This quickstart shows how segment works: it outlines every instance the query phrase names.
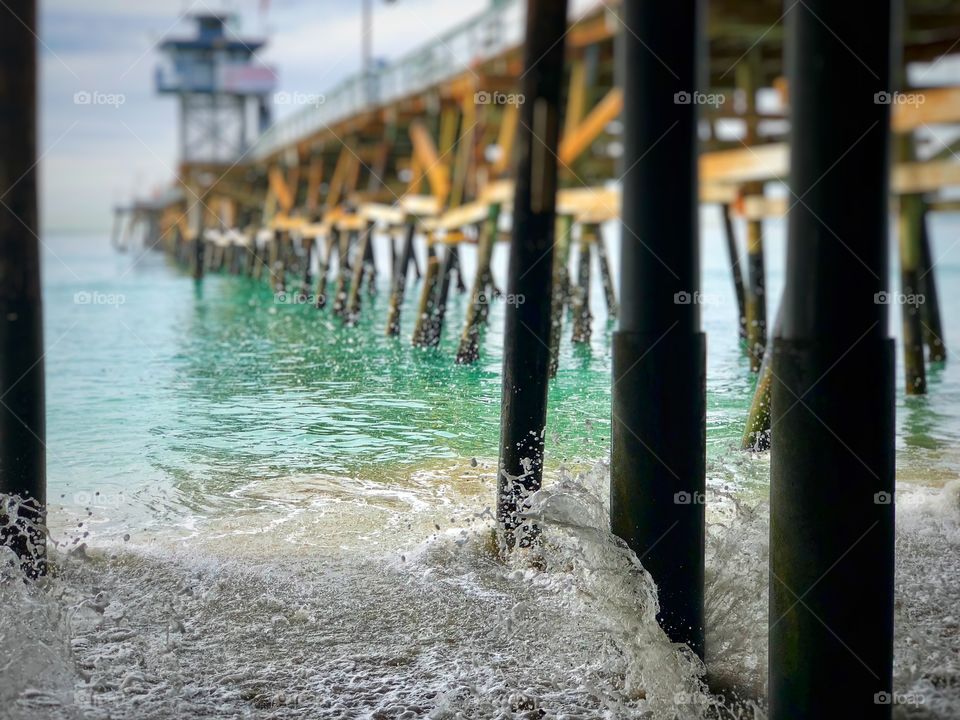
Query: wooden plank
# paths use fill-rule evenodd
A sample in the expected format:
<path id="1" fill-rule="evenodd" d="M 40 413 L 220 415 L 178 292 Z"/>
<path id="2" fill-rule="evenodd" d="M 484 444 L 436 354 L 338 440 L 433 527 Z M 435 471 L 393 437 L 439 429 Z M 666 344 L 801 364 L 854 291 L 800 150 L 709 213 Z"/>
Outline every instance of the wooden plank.
<path id="1" fill-rule="evenodd" d="M 355 231 L 356 232 L 362 232 L 366 230 L 368 221 L 367 219 L 358 214 L 349 214 L 344 216 L 336 222 L 336 227 L 343 232 Z"/>
<path id="2" fill-rule="evenodd" d="M 485 201 L 475 201 L 458 207 L 442 214 L 437 220 L 436 225 L 437 229 L 446 230 L 453 230 L 462 228 L 466 226 L 482 222 L 487 217 L 488 213 L 489 202 Z"/>
<path id="3" fill-rule="evenodd" d="M 736 201 L 738 195 L 737 188 L 732 185 L 726 185 L 714 182 L 704 182 L 701 180 L 699 187 L 699 202 L 706 204 L 730 204 Z"/>
<path id="4" fill-rule="evenodd" d="M 960 186 L 960 163 L 952 161 L 936 161 L 934 162 L 910 162 L 898 164 L 893 171 L 891 181 L 893 192 L 901 194 L 911 194 L 936 191 L 942 188 Z"/>
<path id="5" fill-rule="evenodd" d="M 787 143 L 775 143 L 765 145 L 704 153 L 699 158 L 699 177 L 701 183 L 740 183 L 779 179 L 787 180 L 789 159 L 789 149 Z"/>
<path id="6" fill-rule="evenodd" d="M 396 205 L 389 205 L 377 203 L 366 203 L 361 205 L 358 211 L 360 215 L 369 220 L 374 221 L 387 226 L 397 226 L 402 225 L 405 219 L 405 214 L 403 210 Z"/>
<path id="7" fill-rule="evenodd" d="M 893 129 L 898 132 L 904 132 L 933 124 L 943 124 L 960 122 L 960 87 L 945 87 L 920 90 L 911 90 L 897 94 L 891 103 L 891 121 Z"/>
<path id="8" fill-rule="evenodd" d="M 480 199 L 488 205 L 507 203 L 513 200 L 514 184 L 512 180 L 498 180 L 487 184 L 482 193 Z"/>
<path id="9" fill-rule="evenodd" d="M 611 188 L 579 188 L 575 189 L 563 189 L 558 192 L 556 205 L 558 214 L 577 216 L 587 214 L 599 216 L 604 219 L 608 219 L 618 216 L 620 209 L 620 190 Z"/>
<path id="10" fill-rule="evenodd" d="M 786 216 L 789 206 L 797 201 L 793 198 L 787 196 L 775 197 L 768 197 L 757 195 L 749 195 L 730 205 L 735 215 L 749 220 L 758 221 L 768 218 L 782 219 Z"/>
<path id="11" fill-rule="evenodd" d="M 400 205 L 405 214 L 415 216 L 424 217 L 434 216 L 438 214 L 441 206 L 437 198 L 433 196 L 419 195 L 406 195 L 401 198 Z"/>

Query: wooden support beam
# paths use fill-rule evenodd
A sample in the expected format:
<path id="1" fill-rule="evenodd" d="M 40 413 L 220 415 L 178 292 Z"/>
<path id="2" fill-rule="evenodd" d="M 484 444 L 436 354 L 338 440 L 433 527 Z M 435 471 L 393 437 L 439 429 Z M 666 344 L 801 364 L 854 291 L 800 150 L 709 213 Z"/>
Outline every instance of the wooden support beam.
<path id="1" fill-rule="evenodd" d="M 286 184 L 292 199 L 291 209 L 297 204 L 299 185 L 301 178 L 301 157 L 297 152 L 296 162 L 291 163 L 287 169 Z"/>
<path id="2" fill-rule="evenodd" d="M 420 121 L 415 121 L 410 125 L 409 133 L 417 163 L 426 175 L 431 189 L 431 193 L 436 199 L 439 205 L 444 205 L 450 193 L 450 183 L 449 170 L 440 158 L 436 147 L 425 125 Z"/>
<path id="3" fill-rule="evenodd" d="M 618 313 L 618 305 L 604 238 L 601 224 L 593 224 L 594 244 L 594 248 L 597 256 L 606 305 L 608 312 L 608 318 L 615 318 Z"/>
<path id="4" fill-rule="evenodd" d="M 786 181 L 789 171 L 789 149 L 786 143 L 775 143 L 740 149 L 718 151 L 701 154 L 699 162 L 700 180 L 704 183 L 718 183 L 741 184 L 753 181 L 773 180 Z M 892 167 L 891 190 L 896 194 L 931 192 L 946 187 L 960 186 L 960 162 L 944 161 L 901 162 Z"/>
<path id="5" fill-rule="evenodd" d="M 282 213 L 288 214 L 292 208 L 294 203 L 294 197 L 287 183 L 279 166 L 274 165 L 268 171 L 268 178 L 270 190 L 276 198 Z"/>
<path id="6" fill-rule="evenodd" d="M 568 165 L 578 158 L 594 141 L 601 134 L 608 124 L 619 116 L 623 107 L 623 94 L 620 88 L 614 87 L 607 94 L 587 115 L 577 127 L 567 131 L 560 145 L 558 153 L 562 165 Z"/>
<path id="7" fill-rule="evenodd" d="M 414 326 L 412 338 L 412 345 L 416 347 L 422 347 L 426 345 L 427 336 L 426 331 L 430 324 L 430 320 L 435 311 L 436 298 L 439 287 L 439 274 L 440 268 L 439 261 L 432 243 L 432 239 L 428 233 L 427 241 L 428 245 L 428 252 L 425 278 L 421 288 L 421 294 L 419 300 L 418 311 Z"/>
<path id="8" fill-rule="evenodd" d="M 394 118 L 386 126 L 381 142 L 377 144 L 373 158 L 371 162 L 370 173 L 367 188 L 367 192 L 374 192 L 386 184 L 386 175 L 397 134 L 397 125 Z"/>
<path id="9" fill-rule="evenodd" d="M 897 132 L 907 132 L 930 125 L 939 124 L 950 124 L 960 122 L 960 87 L 944 87 L 940 88 L 914 89 L 895 94 L 886 94 L 891 100 L 891 127 Z"/>
<path id="10" fill-rule="evenodd" d="M 571 340 L 574 344 L 589 344 L 592 332 L 592 315 L 590 307 L 591 265 L 591 249 L 595 228 L 583 226 L 581 232 L 578 247 L 578 263 L 577 284 L 573 290 L 572 304 L 573 310 L 573 320 Z"/>
<path id="11" fill-rule="evenodd" d="M 585 59 L 581 56 L 576 58 L 570 63 L 569 78 L 566 109 L 563 120 L 563 139 L 569 137 L 573 130 L 579 126 L 586 111 L 587 93 L 587 67 Z"/>
<path id="12" fill-rule="evenodd" d="M 525 99 L 519 137 L 507 295 L 504 327 L 500 429 L 500 448 L 497 478 L 497 518 L 501 552 L 536 545 L 540 530 L 526 514 L 530 496 L 541 488 L 544 459 L 551 321 L 550 313 L 556 198 L 558 171 L 556 159 L 559 142 L 560 108 L 567 23 L 567 0 L 527 0 L 521 93 Z"/>
<path id="13" fill-rule="evenodd" d="M 943 188 L 960 186 L 960 162 L 950 161 L 928 161 L 926 162 L 904 162 L 897 165 L 893 170 L 891 182 L 893 192 L 900 194 L 914 194 L 937 191 Z"/>
<path id="14" fill-rule="evenodd" d="M 405 194 L 406 195 L 420 195 L 422 191 L 422 187 L 425 176 L 424 168 L 421 167 L 417 159 L 414 155 L 409 162 L 410 177 Z"/>
<path id="15" fill-rule="evenodd" d="M 924 300 L 921 306 L 921 323 L 923 327 L 924 340 L 927 346 L 929 362 L 941 362 L 946 360 L 947 349 L 944 341 L 939 299 L 934 263 L 930 244 L 927 207 L 925 203 L 921 228 L 920 249 L 919 284 Z"/>
<path id="16" fill-rule="evenodd" d="M 446 254 L 440 272 L 439 285 L 433 305 L 432 311 L 426 322 L 421 340 L 424 347 L 435 347 L 439 345 L 441 339 L 444 319 L 446 314 L 446 308 L 452 276 L 455 271 L 460 276 L 458 248 L 450 245 L 446 250 Z"/>
<path id="17" fill-rule="evenodd" d="M 768 450 L 771 445 L 771 393 L 773 382 L 772 364 L 773 358 L 773 347 L 775 338 L 779 336 L 782 326 L 782 317 L 783 307 L 781 302 L 774 326 L 774 332 L 768 336 L 767 343 L 759 371 L 740 446 L 741 450 L 749 450 L 757 452 Z"/>
<path id="18" fill-rule="evenodd" d="M 918 194 L 901 195 L 899 206 L 899 245 L 901 293 L 899 302 L 902 322 L 902 340 L 904 355 L 905 393 L 911 395 L 926 393 L 926 372 L 920 306 L 923 299 L 920 286 L 924 216 L 923 197 Z M 896 145 L 900 158 L 906 162 L 914 159 L 913 139 L 910 135 L 898 137 Z"/>
<path id="19" fill-rule="evenodd" d="M 564 312 L 569 302 L 570 295 L 569 260 L 569 252 L 573 222 L 572 215 L 557 215 L 556 243 L 553 269 L 554 275 L 551 304 L 551 331 L 549 377 L 554 378 L 558 372 Z"/>
<path id="20" fill-rule="evenodd" d="M 414 261 L 414 251 L 413 244 L 416 231 L 416 221 L 412 217 L 407 220 L 403 242 L 403 247 L 399 261 L 394 270 L 391 295 L 385 332 L 387 336 L 396 337 L 400 331 L 401 310 L 404 298 L 407 274 L 410 266 Z"/>
<path id="21" fill-rule="evenodd" d="M 738 327 L 738 335 L 741 340 L 745 340 L 747 336 L 746 325 L 745 292 L 742 271 L 740 265 L 740 256 L 729 204 L 722 204 L 721 209 L 728 258 L 730 265 L 739 320 Z"/>
<path id="22" fill-rule="evenodd" d="M 494 244 L 496 239 L 501 206 L 498 202 L 489 205 L 487 218 L 481 231 L 477 249 L 477 264 L 471 292 L 471 301 L 468 306 L 466 318 L 456 358 L 457 364 L 472 364 L 479 356 L 479 328 L 483 321 L 489 301 L 489 289 L 492 278 L 490 268 Z"/>
<path id="23" fill-rule="evenodd" d="M 323 178 L 324 170 L 324 161 L 321 153 L 316 153 L 311 159 L 307 176 L 307 187 L 304 207 L 309 215 L 315 214 L 319 208 L 320 202 L 320 190 Z"/>
<path id="24" fill-rule="evenodd" d="M 778 180 L 786 181 L 789 170 L 789 147 L 784 142 L 730 150 L 718 151 L 701 154 L 699 160 L 699 178 L 702 183 L 718 182 L 740 184 L 753 181 Z"/>
<path id="25" fill-rule="evenodd" d="M 329 270 L 332 265 L 332 259 L 339 246 L 339 231 L 335 228 L 331 228 L 330 232 L 326 235 L 323 255 L 318 258 L 317 288 L 315 305 L 317 309 L 322 309 L 326 306 L 327 300 L 328 276 Z"/>
<path id="26" fill-rule="evenodd" d="M 360 235 L 356 261 L 354 265 L 348 301 L 346 307 L 346 322 L 351 325 L 356 323 L 359 317 L 361 301 L 361 289 L 368 265 L 368 261 L 372 239 L 373 225 L 369 224 L 365 230 Z"/>
<path id="27" fill-rule="evenodd" d="M 500 151 L 500 155 L 491 167 L 491 174 L 495 177 L 511 172 L 512 166 L 514 141 L 516 136 L 519 122 L 519 105 L 511 104 L 505 107 L 501 115 L 497 145 Z"/>
<path id="28" fill-rule="evenodd" d="M 349 167 L 353 158 L 353 154 L 345 142 L 339 154 L 329 186 L 325 206 L 328 211 L 339 204 L 342 197 L 344 188 L 350 168 Z"/>
<path id="29" fill-rule="evenodd" d="M 474 150 L 475 132 L 477 123 L 476 106 L 473 95 L 464 98 L 461 105 L 461 129 L 456 151 L 449 206 L 454 208 L 460 206 L 463 201 L 469 177 L 474 170 Z"/>
<path id="30" fill-rule="evenodd" d="M 344 184 L 344 188 L 341 200 L 347 200 L 356 190 L 358 185 L 361 169 L 363 163 L 360 157 L 356 154 L 351 153 L 349 160 L 348 168 Z"/>
<path id="31" fill-rule="evenodd" d="M 339 316 L 345 316 L 348 289 L 351 267 L 351 247 L 355 244 L 358 234 L 354 229 L 347 231 L 339 231 L 338 267 L 337 280 L 334 295 L 334 303 L 332 307 L 333 314 Z"/>

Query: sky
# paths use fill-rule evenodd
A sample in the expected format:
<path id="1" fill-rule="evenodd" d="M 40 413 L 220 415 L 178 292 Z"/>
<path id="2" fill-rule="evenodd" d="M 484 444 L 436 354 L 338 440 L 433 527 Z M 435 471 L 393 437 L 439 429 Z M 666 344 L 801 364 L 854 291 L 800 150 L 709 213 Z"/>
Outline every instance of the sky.
<path id="1" fill-rule="evenodd" d="M 266 36 L 269 43 L 257 56 L 279 70 L 278 92 L 323 93 L 360 68 L 361 0 L 184 0 L 165 2 L 146 0 L 41 0 L 39 25 L 40 109 L 38 152 L 40 156 L 41 222 L 43 231 L 106 231 L 111 226 L 113 206 L 155 193 L 170 184 L 176 164 L 177 121 L 176 98 L 154 94 L 154 72 L 160 58 L 155 46 L 165 35 L 192 35 L 192 23 L 183 19 L 191 13 L 234 11 L 241 16 L 240 35 Z M 390 61 L 484 9 L 491 0 L 374 0 L 373 57 Z M 97 97 L 97 102 L 85 104 L 75 102 L 78 92 Z M 277 118 L 292 110 L 287 106 L 276 106 Z"/>

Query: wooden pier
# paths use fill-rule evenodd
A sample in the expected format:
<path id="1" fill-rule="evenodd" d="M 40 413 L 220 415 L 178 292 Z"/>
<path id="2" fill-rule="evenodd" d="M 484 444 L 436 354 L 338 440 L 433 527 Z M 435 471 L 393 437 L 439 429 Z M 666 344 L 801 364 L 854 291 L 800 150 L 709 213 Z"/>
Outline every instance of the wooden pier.
<path id="1" fill-rule="evenodd" d="M 293 282 L 350 323 L 364 310 L 357 284 L 368 275 L 347 269 L 370 265 L 371 235 L 389 236 L 402 263 L 394 268 L 389 316 L 383 319 L 387 333 L 396 335 L 408 268 L 422 276 L 415 257 L 437 258 L 424 269 L 430 284 L 419 292 L 422 306 L 433 314 L 433 334 L 456 321 L 463 339 L 456 362 L 474 361 L 486 308 L 471 308 L 467 318 L 444 318 L 450 274 L 458 268 L 464 252 L 475 252 L 481 266 L 469 290 L 474 301 L 500 289 L 487 268 L 493 243 L 507 241 L 513 208 L 513 153 L 522 121 L 521 42 L 514 24 L 522 22 L 518 2 L 496 3 L 489 11 L 386 68 L 375 78 L 380 97 L 358 99 L 357 78 L 327 94 L 325 103 L 306 107 L 268 129 L 244 155 L 228 163 L 184 161 L 167 202 L 130 217 L 147 224 L 146 246 L 161 246 L 190 266 L 196 278 L 210 271 L 247 272 L 283 289 Z M 784 19 L 780 2 L 709 3 L 709 91 L 674 99 L 700 105 L 699 201 L 722 211 L 735 279 L 747 353 L 754 371 L 761 367 L 767 334 L 763 249 L 763 221 L 782 217 L 799 201 L 775 190 L 790 174 L 785 118 L 791 100 L 783 62 Z M 575 245 L 598 258 L 608 308 L 613 316 L 618 305 L 601 230 L 604 222 L 619 219 L 622 141 L 623 92 L 615 78 L 615 49 L 624 27 L 619 4 L 574 3 L 565 39 L 566 57 L 561 105 L 557 213 L 565 222 L 564 246 Z M 928 136 L 924 161 L 904 154 L 893 170 L 893 200 L 912 221 L 903 227 L 915 236 L 926 212 L 937 207 L 942 190 L 960 185 L 960 161 Z M 892 129 L 912 148 L 918 135 L 937 125 L 960 122 L 960 87 L 916 87 L 876 100 L 890 103 Z M 906 5 L 903 62 L 936 62 L 960 35 L 960 6 L 911 0 Z M 574 312 L 574 342 L 589 339 L 591 320 L 583 294 L 589 291 L 589 264 L 558 270 L 571 279 L 560 300 Z M 923 326 L 915 309 L 904 305 L 909 331 L 909 357 L 917 357 L 917 343 L 926 343 L 932 361 L 945 355 L 937 305 L 926 305 Z M 935 258 L 915 253 L 908 242 L 902 246 L 905 263 L 928 262 L 908 272 L 933 280 Z M 909 363 L 908 392 L 922 392 L 915 363 Z M 336 278 L 326 278 L 332 267 L 343 267 Z M 413 342 L 423 343 L 419 322 Z"/>
<path id="2" fill-rule="evenodd" d="M 363 297 L 377 283 L 373 236 L 390 237 L 392 278 L 384 334 L 398 336 L 405 295 L 418 292 L 413 344 L 435 347 L 444 329 L 448 296 L 458 289 L 471 292 L 455 362 L 477 359 L 491 293 L 527 297 L 506 307 L 497 521 L 505 552 L 538 545 L 539 530 L 525 514 L 527 496 L 541 487 L 548 379 L 557 372 L 559 329 L 571 309 L 573 342 L 589 342 L 592 258 L 596 256 L 609 315 L 619 320 L 613 343 L 610 526 L 649 571 L 659 590 L 659 623 L 668 637 L 704 658 L 706 348 L 699 307 L 698 205 L 718 205 L 723 214 L 744 351 L 760 377 L 743 444 L 771 450 L 769 716 L 775 720 L 799 717 L 891 718 L 895 542 L 894 349 L 887 327 L 888 312 L 900 304 L 906 393 L 924 393 L 926 365 L 946 358 L 926 213 L 950 205 L 941 191 L 960 186 L 960 161 L 930 128 L 960 122 L 960 86 L 908 87 L 907 63 L 936 64 L 960 45 L 960 7 L 956 2 L 871 0 L 782 2 L 721 0 L 704 9 L 698 0 L 597 4 L 549 0 L 505 1 L 390 67 L 349 80 L 318 103 L 264 131 L 257 143 L 226 160 L 184 157 L 171 195 L 127 207 L 132 228 L 145 227 L 146 248 L 162 247 L 199 281 L 212 272 L 248 275 L 279 292 L 313 296 L 316 311 L 335 314 L 349 327 L 371 306 Z M 43 355 L 36 206 L 36 2 L 13 0 L 6 8 L 29 32 L 8 21 L 1 31 L 0 129 L 19 141 L 0 150 L 0 177 L 7 180 L 9 199 L 0 215 L 0 449 L 0 541 L 18 554 L 27 577 L 46 572 Z M 766 219 L 788 218 L 787 284 L 772 328 L 768 328 L 763 233 Z M 925 296 L 920 306 L 892 299 L 888 287 L 888 216 L 891 203 L 898 218 L 900 296 Z M 602 226 L 617 219 L 621 227 L 620 294 L 615 293 Z M 511 257 L 507 284 L 490 270 L 493 246 L 509 237 Z M 461 269 L 468 247 L 477 255 L 469 286 Z M 204 27 L 221 28 L 222 18 L 203 15 Z M 533 351 L 520 350 L 524 331 L 534 338 Z M 263 99 L 264 87 L 252 87 L 247 98 Z"/>

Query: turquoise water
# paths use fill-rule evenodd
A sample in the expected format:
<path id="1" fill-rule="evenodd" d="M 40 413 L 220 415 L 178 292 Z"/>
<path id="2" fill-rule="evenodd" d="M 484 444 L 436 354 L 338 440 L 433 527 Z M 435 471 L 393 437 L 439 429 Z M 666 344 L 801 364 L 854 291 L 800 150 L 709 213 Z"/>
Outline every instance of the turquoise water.
<path id="1" fill-rule="evenodd" d="M 605 502 L 609 446 L 610 332 L 597 272 L 592 294 L 594 329 L 591 345 L 572 347 L 566 325 L 558 377 L 551 386 L 547 434 L 547 484 L 534 503 L 546 541 L 539 561 L 497 562 L 489 545 L 498 437 L 503 304 L 493 304 L 479 362 L 467 368 L 453 363 L 467 297 L 454 294 L 440 348 L 417 350 L 409 343 L 419 285 L 408 292 L 399 340 L 384 336 L 387 295 L 385 246 L 379 245 L 380 287 L 352 329 L 310 306 L 278 303 L 264 283 L 211 274 L 198 284 L 159 252 L 117 253 L 98 235 L 48 234 L 44 241 L 50 525 L 58 574 L 45 596 L 0 581 L 0 633 L 19 662 L 0 671 L 0 718 L 189 717 L 514 718 L 525 708 L 549 717 L 763 717 L 766 611 L 768 455 L 736 450 L 754 383 L 736 336 L 736 307 L 716 215 L 703 213 L 703 325 L 708 335 L 707 664 L 717 696 L 706 693 L 700 665 L 666 640 L 656 623 L 656 591 L 650 579 L 607 532 Z M 897 707 L 896 717 L 956 718 L 960 704 L 956 619 L 948 615 L 960 588 L 960 366 L 952 359 L 930 372 L 930 395 L 897 400 L 898 517 L 896 690 L 923 694 L 925 707 Z M 957 217 L 938 216 L 932 225 L 947 344 L 960 337 L 960 262 L 951 251 L 960 231 Z M 769 297 L 782 289 L 783 224 L 767 225 Z M 499 285 L 505 283 L 505 246 L 498 246 L 493 268 Z M 472 249 L 465 250 L 466 276 L 472 277 Z M 616 267 L 615 227 L 607 236 Z"/>
<path id="2" fill-rule="evenodd" d="M 115 253 L 102 237 L 59 235 L 47 239 L 44 265 L 51 495 L 65 495 L 170 492 L 189 506 L 201 508 L 219 503 L 242 481 L 316 473 L 344 474 L 376 479 L 401 466 L 447 459 L 495 456 L 498 436 L 503 303 L 494 303 L 479 363 L 465 368 L 453 363 L 468 296 L 453 293 L 440 348 L 422 351 L 409 345 L 419 286 L 407 293 L 400 339 L 384 337 L 387 291 L 385 246 L 380 245 L 379 293 L 365 303 L 358 327 L 346 327 L 329 313 L 304 305 L 278 304 L 264 282 L 212 274 L 198 284 L 158 252 Z M 613 322 L 608 320 L 597 275 L 594 271 L 594 332 L 591 346 L 571 346 L 567 321 L 558 376 L 550 388 L 547 445 L 549 463 L 604 459 L 609 445 L 610 366 L 609 345 Z M 736 334 L 735 308 L 726 257 L 711 214 L 704 213 L 703 325 L 708 335 L 708 453 L 714 469 L 732 461 L 754 384 Z M 960 437 L 960 372 L 954 363 L 931 369 L 929 396 L 905 399 L 898 391 L 900 459 L 905 472 L 937 475 L 957 468 L 954 450 Z M 960 262 L 948 253 L 959 223 L 936 217 L 934 239 L 947 339 L 960 337 L 960 317 L 951 311 L 960 292 Z M 782 283 L 782 223 L 769 223 L 767 257 L 770 298 L 777 297 Z M 505 246 L 499 246 L 494 268 L 505 283 Z M 85 293 L 105 304 L 77 304 L 76 294 Z M 467 249 L 467 278 L 472 276 Z"/>

